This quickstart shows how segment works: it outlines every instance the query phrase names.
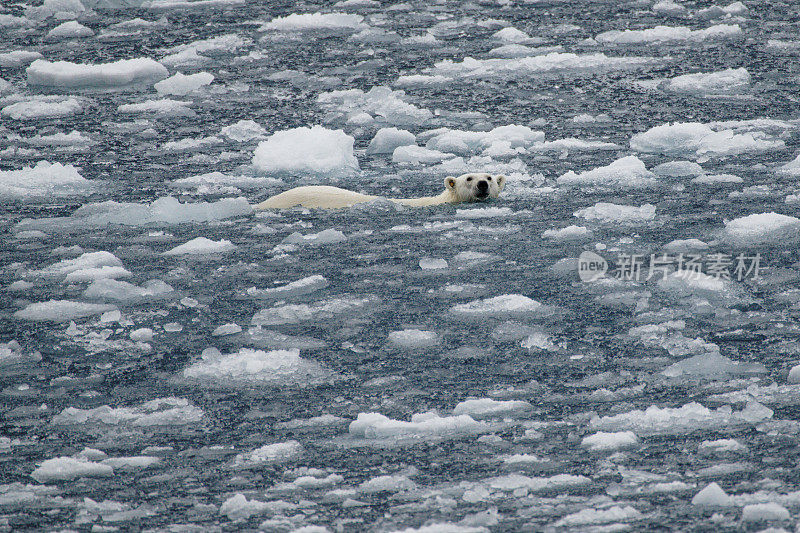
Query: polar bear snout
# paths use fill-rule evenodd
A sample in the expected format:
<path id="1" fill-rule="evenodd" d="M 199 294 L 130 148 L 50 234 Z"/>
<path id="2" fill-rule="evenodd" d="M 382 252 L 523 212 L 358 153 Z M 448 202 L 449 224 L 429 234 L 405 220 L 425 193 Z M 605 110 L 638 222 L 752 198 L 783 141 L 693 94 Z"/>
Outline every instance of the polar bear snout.
<path id="1" fill-rule="evenodd" d="M 488 181 L 484 180 L 479 180 L 476 185 L 477 192 L 476 196 L 481 197 L 485 197 L 489 195 L 489 186 Z"/>

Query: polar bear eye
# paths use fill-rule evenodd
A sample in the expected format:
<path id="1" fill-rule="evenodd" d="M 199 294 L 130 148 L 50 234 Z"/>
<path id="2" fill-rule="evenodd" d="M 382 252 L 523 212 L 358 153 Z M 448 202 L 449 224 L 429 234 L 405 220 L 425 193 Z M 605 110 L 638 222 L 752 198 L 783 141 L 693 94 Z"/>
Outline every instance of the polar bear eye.
<path id="1" fill-rule="evenodd" d="M 492 177 L 491 176 L 487 178 L 488 181 L 492 181 Z"/>
<path id="2" fill-rule="evenodd" d="M 472 181 L 472 177 L 469 177 L 465 180 L 468 182 Z"/>

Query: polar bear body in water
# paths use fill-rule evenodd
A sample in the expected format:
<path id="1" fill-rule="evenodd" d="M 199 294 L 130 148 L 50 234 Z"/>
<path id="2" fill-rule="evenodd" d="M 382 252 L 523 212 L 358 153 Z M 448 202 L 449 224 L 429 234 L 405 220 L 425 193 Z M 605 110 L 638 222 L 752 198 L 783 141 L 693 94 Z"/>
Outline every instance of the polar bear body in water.
<path id="1" fill-rule="evenodd" d="M 493 175 L 485 173 L 470 173 L 455 177 L 449 176 L 444 180 L 445 190 L 437 196 L 400 199 L 388 198 L 389 201 L 409 206 L 429 206 L 443 204 L 482 201 L 498 197 L 505 185 L 506 178 L 502 175 Z M 260 210 L 298 207 L 315 208 L 344 208 L 378 199 L 382 197 L 363 194 L 331 186 L 302 186 L 284 192 L 270 198 L 254 207 Z"/>

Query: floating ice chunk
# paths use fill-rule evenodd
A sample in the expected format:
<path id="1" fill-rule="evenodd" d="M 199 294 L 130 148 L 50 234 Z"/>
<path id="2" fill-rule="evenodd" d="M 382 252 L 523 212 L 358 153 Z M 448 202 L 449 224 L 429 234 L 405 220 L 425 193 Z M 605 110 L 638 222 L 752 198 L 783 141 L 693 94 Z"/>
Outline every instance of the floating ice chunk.
<path id="1" fill-rule="evenodd" d="M 800 219 L 794 217 L 773 212 L 748 215 L 726 222 L 722 234 L 722 238 L 725 242 L 739 247 L 769 245 L 783 245 L 800 241 Z"/>
<path id="2" fill-rule="evenodd" d="M 336 13 L 312 13 L 308 14 L 291 14 L 287 16 L 274 18 L 269 22 L 262 25 L 258 31 L 269 31 L 273 30 L 282 31 L 334 30 L 360 30 L 369 28 L 363 21 L 365 19 L 361 15 Z"/>
<path id="3" fill-rule="evenodd" d="M 758 402 L 779 405 L 800 405 L 800 387 L 796 384 L 791 384 L 783 385 L 774 384 L 766 386 L 752 385 L 742 390 L 738 390 L 726 393 L 716 394 L 707 397 L 710 401 L 735 403 Z"/>
<path id="4" fill-rule="evenodd" d="M 312 128 L 302 127 L 276 132 L 265 141 L 260 142 L 254 153 L 253 164 L 260 171 L 266 173 L 307 173 L 339 176 L 351 174 L 359 169 L 359 164 L 353 153 L 354 138 L 346 134 L 341 130 L 329 130 L 320 126 L 313 126 Z"/>
<path id="5" fill-rule="evenodd" d="M 283 286 L 265 289 L 257 289 L 253 287 L 246 290 L 246 295 L 261 298 L 270 298 L 281 299 L 290 298 L 311 293 L 329 286 L 329 282 L 323 275 L 313 275 L 289 283 Z"/>
<path id="6" fill-rule="evenodd" d="M 0 111 L 0 115 L 17 120 L 34 120 L 46 118 L 54 118 L 70 116 L 82 112 L 83 106 L 80 99 L 73 97 L 58 97 L 36 96 L 29 99 L 11 104 L 4 107 Z"/>
<path id="7" fill-rule="evenodd" d="M 652 5 L 652 10 L 657 13 L 662 13 L 672 15 L 681 15 L 686 13 L 687 9 L 683 6 L 677 3 L 672 0 L 660 0 Z"/>
<path id="8" fill-rule="evenodd" d="M 601 432 L 582 438 L 581 446 L 588 448 L 593 451 L 605 451 L 616 450 L 629 447 L 638 444 L 639 440 L 635 434 L 631 431 L 613 432 Z"/>
<path id="9" fill-rule="evenodd" d="M 632 506 L 614 506 L 604 509 L 585 509 L 565 516 L 553 524 L 557 527 L 565 527 L 588 526 L 598 524 L 604 524 L 637 521 L 642 520 L 646 517 Z"/>
<path id="10" fill-rule="evenodd" d="M 150 328 L 138 328 L 130 333 L 129 336 L 133 341 L 138 342 L 150 342 L 153 340 L 154 334 L 153 330 Z"/>
<path id="11" fill-rule="evenodd" d="M 453 154 L 443 152 L 414 145 L 406 145 L 395 148 L 392 154 L 392 162 L 398 164 L 415 165 L 437 163 L 453 157 Z"/>
<path id="12" fill-rule="evenodd" d="M 298 459 L 304 454 L 304 448 L 297 440 L 290 440 L 285 442 L 281 442 L 263 446 L 247 453 L 237 455 L 234 460 L 234 466 L 240 468 L 248 468 L 259 467 L 271 463 L 277 463 L 291 461 Z"/>
<path id="13" fill-rule="evenodd" d="M 114 473 L 113 468 L 110 466 L 85 460 L 77 459 L 70 457 L 56 457 L 45 461 L 30 474 L 37 481 L 41 483 L 47 483 L 61 481 L 69 481 L 83 477 L 111 477 Z"/>
<path id="14" fill-rule="evenodd" d="M 69 196 L 86 193 L 94 189 L 95 185 L 92 181 L 83 178 L 74 166 L 57 163 L 52 164 L 46 161 L 40 161 L 33 167 L 24 167 L 20 170 L 0 171 L 0 197 L 13 198 L 64 196 Z"/>
<path id="15" fill-rule="evenodd" d="M 520 294 L 507 294 L 486 299 L 478 300 L 463 304 L 457 304 L 451 308 L 451 313 L 463 318 L 478 319 L 490 317 L 497 318 L 520 317 L 540 314 L 544 307 L 541 303 Z"/>
<path id="16" fill-rule="evenodd" d="M 702 41 L 710 39 L 737 37 L 743 33 L 738 24 L 728 25 L 713 25 L 701 30 L 695 30 L 682 26 L 675 27 L 663 26 L 657 26 L 651 29 L 618 31 L 614 30 L 601 33 L 594 38 L 599 42 L 603 43 L 626 44 L 636 44 L 657 42 L 684 41 Z"/>
<path id="17" fill-rule="evenodd" d="M 196 255 L 216 254 L 229 252 L 234 250 L 238 247 L 224 238 L 219 241 L 214 241 L 204 237 L 198 237 L 162 253 L 165 256 Z"/>
<path id="18" fill-rule="evenodd" d="M 748 448 L 735 439 L 719 439 L 712 441 L 702 441 L 698 447 L 698 452 L 709 454 L 737 453 L 746 452 Z"/>
<path id="19" fill-rule="evenodd" d="M 340 297 L 322 301 L 312 305 L 304 304 L 292 304 L 262 309 L 255 314 L 252 319 L 252 325 L 273 325 L 292 324 L 310 320 L 332 319 L 341 314 L 361 312 L 374 308 L 379 301 L 377 297 L 370 295 L 363 297 Z"/>
<path id="20" fill-rule="evenodd" d="M 87 252 L 82 254 L 76 258 L 63 260 L 39 270 L 28 271 L 28 275 L 38 277 L 64 277 L 79 271 L 89 271 L 106 267 L 111 268 L 122 268 L 122 264 L 121 260 L 111 253 L 106 251 L 99 251 L 97 252 Z"/>
<path id="21" fill-rule="evenodd" d="M 274 505 L 269 502 L 262 502 L 254 499 L 249 501 L 241 492 L 229 498 L 220 506 L 219 515 L 225 515 L 231 520 L 247 520 L 252 516 L 273 511 Z"/>
<path id="22" fill-rule="evenodd" d="M 433 135 L 426 143 L 427 148 L 462 155 L 466 155 L 484 150 L 499 142 L 507 142 L 511 148 L 528 148 L 539 142 L 543 142 L 545 137 L 543 132 L 534 130 L 526 126 L 512 124 L 510 125 L 497 127 L 487 132 L 455 130 L 446 129 Z"/>
<path id="23" fill-rule="evenodd" d="M 30 85 L 36 85 L 73 88 L 82 87 L 117 87 L 140 83 L 152 83 L 168 76 L 168 71 L 163 65 L 149 58 L 139 58 L 103 64 L 82 64 L 63 61 L 53 62 L 42 60 L 36 60 L 26 70 L 27 80 Z"/>
<path id="24" fill-rule="evenodd" d="M 39 352 L 25 353 L 20 345 L 17 341 L 12 340 L 6 343 L 0 343 L 0 367 L 28 363 L 41 361 L 42 357 Z"/>
<path id="25" fill-rule="evenodd" d="M 393 331 L 389 333 L 388 338 L 389 342 L 400 348 L 409 350 L 425 348 L 429 348 L 440 343 L 440 337 L 433 331 L 427 331 L 416 329 L 406 329 L 399 331 Z"/>
<path id="26" fill-rule="evenodd" d="M 283 181 L 277 178 L 262 176 L 228 175 L 219 172 L 212 172 L 178 179 L 170 182 L 170 185 L 179 188 L 196 188 L 200 190 L 204 188 L 213 191 L 218 191 L 232 187 L 236 188 L 259 189 L 283 184 Z"/>
<path id="27" fill-rule="evenodd" d="M 606 166 L 600 167 L 577 174 L 573 171 L 569 171 L 558 178 L 557 182 L 561 185 L 567 185 L 585 187 L 626 187 L 630 188 L 651 187 L 657 185 L 656 175 L 646 169 L 645 165 L 637 156 L 626 156 Z"/>
<path id="28" fill-rule="evenodd" d="M 137 406 L 113 408 L 107 405 L 91 409 L 67 408 L 53 418 L 52 425 L 75 425 L 98 424 L 117 426 L 149 427 L 154 426 L 181 426 L 191 424 L 196 424 L 202 420 L 204 415 L 203 410 L 191 405 L 187 399 L 172 397 L 154 399 Z"/>
<path id="29" fill-rule="evenodd" d="M 615 415 L 593 418 L 589 424 L 591 429 L 601 430 L 620 431 L 630 430 L 639 435 L 666 434 L 682 434 L 701 429 L 707 430 L 760 421 L 771 418 L 772 412 L 761 412 L 751 406 L 752 413 L 746 409 L 739 412 L 733 412 L 729 406 L 723 406 L 716 410 L 711 410 L 693 401 L 679 408 L 660 408 L 656 406 L 651 406 L 645 411 L 635 410 Z"/>
<path id="30" fill-rule="evenodd" d="M 258 139 L 263 139 L 267 137 L 267 130 L 253 120 L 241 120 L 231 125 L 221 128 L 220 134 L 226 138 L 236 142 L 246 142 Z"/>
<path id="31" fill-rule="evenodd" d="M 315 362 L 301 358 L 298 349 L 266 351 L 242 348 L 236 353 L 224 354 L 213 348 L 207 348 L 203 353 L 201 359 L 183 370 L 183 378 L 215 386 L 270 385 L 278 386 L 319 384 L 334 379 L 335 374 Z"/>
<path id="32" fill-rule="evenodd" d="M 303 235 L 297 232 L 291 234 L 282 240 L 282 244 L 293 245 L 310 245 L 314 246 L 328 244 L 333 244 L 343 242 L 348 238 L 340 231 L 329 228 L 318 233 Z"/>
<path id="33" fill-rule="evenodd" d="M 45 38 L 50 41 L 54 41 L 72 38 L 82 38 L 94 36 L 94 31 L 76 21 L 68 21 L 57 26 L 48 32 Z"/>
<path id="34" fill-rule="evenodd" d="M 456 209 L 456 215 L 458 218 L 473 219 L 479 219 L 500 217 L 509 216 L 514 213 L 511 208 L 503 207 L 483 207 L 485 208 L 462 209 Z"/>
<path id="35" fill-rule="evenodd" d="M 542 237 L 548 239 L 552 239 L 556 241 L 563 241 L 565 242 L 578 240 L 582 240 L 591 236 L 591 232 L 584 226 L 571 225 L 561 229 L 552 229 L 546 230 L 542 233 Z"/>
<path id="36" fill-rule="evenodd" d="M 418 487 L 415 482 L 404 475 L 397 474 L 395 475 L 387 475 L 375 477 L 360 484 L 358 488 L 359 492 L 369 494 L 374 494 L 382 492 L 401 492 L 414 490 Z"/>
<path id="37" fill-rule="evenodd" d="M 697 355 L 671 365 L 661 373 L 668 377 L 686 376 L 691 377 L 715 377 L 765 373 L 768 371 L 761 363 L 750 363 L 731 360 L 718 352 L 714 351 Z"/>
<path id="38" fill-rule="evenodd" d="M 16 225 L 13 230 L 20 231 L 35 229 L 47 229 L 51 231 L 71 231 L 82 228 L 100 227 L 113 224 L 134 226 L 152 224 L 175 224 L 193 222 L 206 222 L 251 214 L 252 208 L 246 198 L 227 198 L 214 202 L 181 203 L 173 197 L 162 197 L 149 204 L 121 203 L 110 201 L 94 204 L 87 204 L 77 210 L 69 217 L 26 219 Z"/>
<path id="39" fill-rule="evenodd" d="M 190 8 L 202 9 L 212 7 L 227 7 L 245 4 L 246 0 L 147 0 L 141 6 L 153 9 L 185 9 Z"/>
<path id="40" fill-rule="evenodd" d="M 485 422 L 477 421 L 467 415 L 442 417 L 434 412 L 419 413 L 412 415 L 410 422 L 391 419 L 380 413 L 360 413 L 355 421 L 351 422 L 349 426 L 349 434 L 366 439 L 407 439 L 457 437 L 467 434 L 477 434 L 491 431 L 493 426 Z"/>
<path id="41" fill-rule="evenodd" d="M 712 482 L 694 496 L 691 503 L 696 506 L 704 506 L 721 507 L 732 506 L 733 502 L 729 495 L 716 483 Z"/>
<path id="42" fill-rule="evenodd" d="M 16 50 L 8 52 L 0 53 L 0 67 L 7 68 L 19 68 L 29 64 L 35 60 L 43 57 L 41 53 L 27 50 Z M 1 21 L 0 22 L 0 27 L 4 27 Z"/>
<path id="43" fill-rule="evenodd" d="M 496 400 L 489 398 L 466 400 L 458 403 L 453 410 L 453 415 L 469 415 L 475 418 L 502 417 L 508 417 L 527 413 L 533 409 L 533 405 L 528 402 L 519 400 Z"/>
<path id="44" fill-rule="evenodd" d="M 194 74 L 186 75 L 178 72 L 174 75 L 155 83 L 154 86 L 159 95 L 167 95 L 184 96 L 203 87 L 211 84 L 214 80 L 214 76 L 207 72 L 201 72 Z"/>
<path id="45" fill-rule="evenodd" d="M 207 147 L 216 146 L 222 143 L 222 139 L 215 136 L 193 138 L 191 137 L 182 139 L 175 141 L 168 141 L 161 146 L 164 151 L 178 152 L 193 151 L 197 151 Z"/>
<path id="46" fill-rule="evenodd" d="M 800 365 L 794 365 L 790 370 L 787 377 L 787 382 L 791 384 L 800 384 Z"/>
<path id="47" fill-rule="evenodd" d="M 790 520 L 790 513 L 786 508 L 778 503 L 772 502 L 760 503 L 745 505 L 742 511 L 742 522 L 773 521 L 786 521 Z"/>
<path id="48" fill-rule="evenodd" d="M 27 7 L 25 13 L 28 18 L 39 21 L 55 16 L 62 19 L 72 19 L 92 14 L 93 12 L 87 9 L 80 0 L 45 0 L 39 7 Z"/>
<path id="49" fill-rule="evenodd" d="M 607 150 L 617 150 L 621 148 L 617 144 L 601 141 L 591 141 L 575 138 L 566 138 L 556 140 L 537 143 L 531 146 L 530 150 L 539 152 L 552 151 L 584 151 Z"/>
<path id="50" fill-rule="evenodd" d="M 715 175 L 705 175 L 699 176 L 691 180 L 692 183 L 697 184 L 711 185 L 728 184 L 736 184 L 741 183 L 745 180 L 738 176 L 729 174 L 717 174 Z"/>
<path id="51" fill-rule="evenodd" d="M 436 75 L 431 75 L 414 74 L 410 75 L 404 75 L 400 76 L 395 80 L 394 85 L 403 87 L 424 86 L 440 85 L 448 83 L 452 81 L 452 78 L 446 76 Z"/>
<path id="52" fill-rule="evenodd" d="M 712 276 L 705 273 L 682 269 L 671 273 L 664 276 L 658 283 L 659 288 L 673 295 L 682 296 L 722 297 L 729 296 L 735 296 L 737 289 L 732 282 L 721 277 Z"/>
<path id="53" fill-rule="evenodd" d="M 22 137 L 17 138 L 20 142 L 30 146 L 45 147 L 56 147 L 66 151 L 81 151 L 97 143 L 92 138 L 74 130 L 67 134 L 59 132 L 54 134 L 46 135 L 38 135 L 26 138 Z"/>
<path id="54" fill-rule="evenodd" d="M 716 131 L 706 124 L 696 122 L 667 124 L 654 127 L 645 132 L 636 134 L 631 138 L 630 145 L 633 150 L 648 153 L 662 153 L 668 155 L 692 154 L 699 155 L 734 155 L 749 152 L 783 148 L 786 144 L 782 140 L 768 138 L 764 132 L 757 131 L 739 134 L 730 129 L 724 129 Z"/>
<path id="55" fill-rule="evenodd" d="M 34 321 L 64 322 L 101 314 L 108 311 L 116 309 L 114 305 L 100 304 L 95 304 L 75 301 L 63 300 L 48 300 L 50 301 L 29 304 L 24 308 L 14 313 L 14 317 L 18 319 Z"/>
<path id="56" fill-rule="evenodd" d="M 320 106 L 327 110 L 334 111 L 345 117 L 357 113 L 368 113 L 376 117 L 383 122 L 391 124 L 412 126 L 417 127 L 434 116 L 430 110 L 420 108 L 405 101 L 406 96 L 403 90 L 394 91 L 384 86 L 377 86 L 372 88 L 366 93 L 359 89 L 341 90 L 323 93 L 318 96 L 317 101 Z"/>
<path id="57" fill-rule="evenodd" d="M 190 102 L 179 101 L 168 99 L 161 99 L 159 100 L 148 100 L 143 102 L 132 104 L 122 104 L 117 108 L 120 113 L 132 114 L 141 113 L 172 117 L 188 117 L 197 115 L 194 111 L 188 107 Z"/>
<path id="58" fill-rule="evenodd" d="M 575 212 L 573 216 L 584 218 L 589 221 L 594 221 L 602 223 L 609 223 L 632 224 L 650 221 L 655 218 L 656 210 L 654 205 L 650 204 L 645 204 L 639 207 L 633 206 L 621 205 L 604 202 L 598 202 L 595 205 Z"/>
<path id="59" fill-rule="evenodd" d="M 4 14 L 0 14 L 0 28 L 6 29 L 27 27 L 33 25 L 32 21 L 26 17 L 19 17 L 2 13 Z"/>
<path id="60" fill-rule="evenodd" d="M 126 282 L 113 279 L 99 279 L 92 282 L 83 293 L 83 296 L 88 299 L 119 302 L 122 303 L 130 303 L 153 299 L 161 297 L 170 296 L 174 291 L 172 287 L 161 280 L 157 279 L 150 280 L 139 286 Z"/>
<path id="61" fill-rule="evenodd" d="M 574 71 L 603 71 L 607 70 L 637 68 L 652 63 L 655 59 L 646 57 L 609 57 L 602 53 L 580 55 L 572 53 L 565 53 L 554 52 L 528 57 L 505 59 L 485 59 L 481 60 L 466 56 L 460 64 L 451 60 L 446 60 L 436 63 L 429 73 L 458 80 L 491 77 L 506 77 L 510 78 L 523 77 L 545 72 Z"/>
<path id="62" fill-rule="evenodd" d="M 508 492 L 518 489 L 525 489 L 532 492 L 551 491 L 559 491 L 573 487 L 578 487 L 587 485 L 591 483 L 590 479 L 581 475 L 560 474 L 550 477 L 533 477 L 517 474 L 512 474 L 504 476 L 498 477 L 490 479 L 490 487 Z"/>
<path id="63" fill-rule="evenodd" d="M 438 270 L 447 269 L 449 265 L 447 261 L 443 259 L 437 258 L 422 258 L 419 262 L 420 268 L 423 270 Z"/>
<path id="64" fill-rule="evenodd" d="M 721 94 L 733 94 L 738 93 L 750 86 L 751 82 L 751 77 L 748 71 L 743 68 L 738 68 L 709 73 L 687 74 L 670 79 L 665 88 L 670 91 L 688 93 Z"/>
<path id="65" fill-rule="evenodd" d="M 506 27 L 494 33 L 493 37 L 499 40 L 510 43 L 539 43 L 543 41 L 539 38 L 532 38 L 524 32 L 514 27 Z"/>
<path id="66" fill-rule="evenodd" d="M 699 176 L 705 173 L 702 166 L 694 162 L 688 161 L 672 161 L 658 165 L 652 169 L 653 173 L 665 177 L 678 177 Z"/>
<path id="67" fill-rule="evenodd" d="M 235 323 L 228 323 L 223 325 L 219 326 L 212 331 L 212 336 L 220 336 L 236 334 L 242 331 L 242 327 Z"/>
<path id="68" fill-rule="evenodd" d="M 383 154 L 392 153 L 399 146 L 416 145 L 416 136 L 408 131 L 392 127 L 388 128 L 380 128 L 368 145 L 366 152 L 368 154 Z"/>

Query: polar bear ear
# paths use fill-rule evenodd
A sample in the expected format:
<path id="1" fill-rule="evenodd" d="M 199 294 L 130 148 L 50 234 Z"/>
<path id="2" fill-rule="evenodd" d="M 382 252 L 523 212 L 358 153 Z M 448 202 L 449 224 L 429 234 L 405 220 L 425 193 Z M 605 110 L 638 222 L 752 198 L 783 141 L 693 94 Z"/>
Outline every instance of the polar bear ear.
<path id="1" fill-rule="evenodd" d="M 445 178 L 444 183 L 446 189 L 450 190 L 455 189 L 457 183 L 457 179 L 453 176 L 449 176 Z"/>
<path id="2" fill-rule="evenodd" d="M 496 175 L 494 178 L 500 190 L 502 191 L 505 185 L 506 181 L 506 177 L 503 175 Z"/>

